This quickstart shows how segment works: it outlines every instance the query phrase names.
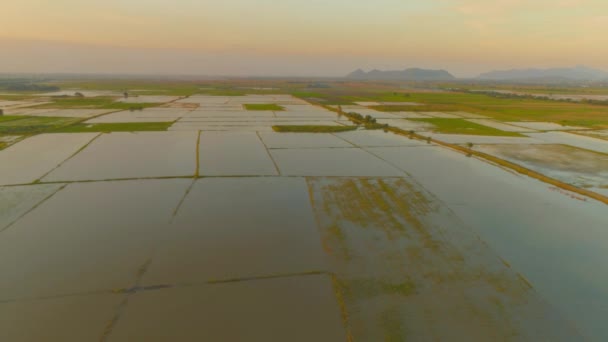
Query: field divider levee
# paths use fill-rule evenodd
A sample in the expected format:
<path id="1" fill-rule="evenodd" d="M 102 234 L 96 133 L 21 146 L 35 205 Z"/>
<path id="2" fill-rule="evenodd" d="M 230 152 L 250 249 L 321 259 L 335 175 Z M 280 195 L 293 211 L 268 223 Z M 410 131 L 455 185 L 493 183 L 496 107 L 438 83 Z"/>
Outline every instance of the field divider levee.
<path id="1" fill-rule="evenodd" d="M 518 173 L 538 180 L 562 189 L 588 197 L 608 205 L 608 196 L 603 195 L 589 190 L 580 188 L 545 175 L 522 166 L 486 153 L 478 151 L 462 146 L 423 136 L 414 132 L 410 132 L 388 125 L 384 130 L 406 137 L 423 141 L 445 147 L 468 156 L 474 156 L 478 158 L 497 165 L 514 171 Z M 327 105 L 322 104 L 307 100 L 311 104 L 322 107 L 338 114 L 343 115 L 356 124 L 364 126 L 365 122 L 340 111 L 340 110 Z"/>

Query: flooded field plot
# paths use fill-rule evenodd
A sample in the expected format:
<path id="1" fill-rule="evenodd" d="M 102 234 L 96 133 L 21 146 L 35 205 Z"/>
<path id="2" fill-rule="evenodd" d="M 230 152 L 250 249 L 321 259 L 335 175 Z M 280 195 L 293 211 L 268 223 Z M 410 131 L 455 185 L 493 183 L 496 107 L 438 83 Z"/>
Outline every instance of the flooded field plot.
<path id="1" fill-rule="evenodd" d="M 582 333 L 599 341 L 606 340 L 608 333 L 603 317 L 608 314 L 608 291 L 605 285 L 608 281 L 608 273 L 605 267 L 605 242 L 608 238 L 608 217 L 605 213 L 605 204 L 589 200 L 585 201 L 544 183 L 506 171 L 476 159 L 453 153 L 445 149 L 431 147 L 427 148 L 374 148 L 369 150 L 400 167 L 446 204 L 487 243 L 516 270 L 520 272 L 533 284 L 535 291 L 578 327 Z"/>
<path id="2" fill-rule="evenodd" d="M 118 96 L 122 97 L 125 93 L 116 91 L 96 90 L 71 89 L 67 89 L 69 90 L 64 90 L 39 94 L 36 95 L 41 96 L 48 96 L 52 97 L 55 96 L 59 97 L 68 96 L 75 96 L 76 93 L 80 93 L 86 97 Z"/>
<path id="3" fill-rule="evenodd" d="M 554 131 L 579 130 L 583 130 L 587 128 L 573 126 L 561 125 L 556 123 L 546 122 L 526 122 L 520 121 L 522 122 L 508 122 L 507 124 L 521 127 L 528 128 L 539 131 Z"/>
<path id="4" fill-rule="evenodd" d="M 471 119 L 489 119 L 489 117 L 479 114 L 466 112 L 458 111 L 456 112 L 449 112 L 449 114 L 453 114 L 458 116 L 462 118 Z"/>
<path id="5" fill-rule="evenodd" d="M 308 104 L 296 104 L 298 105 L 290 104 L 281 105 L 285 108 L 285 111 L 289 112 L 293 111 L 298 112 L 323 113 L 332 113 L 332 112 L 322 107 Z"/>
<path id="6" fill-rule="evenodd" d="M 188 111 L 172 109 L 164 109 L 147 109 L 140 111 L 122 111 L 104 115 L 87 121 L 84 123 L 117 123 L 140 122 L 172 122 L 178 119 L 188 112 Z"/>
<path id="7" fill-rule="evenodd" d="M 22 115 L 39 116 L 43 116 L 43 114 L 53 111 L 57 110 L 58 109 L 48 108 L 11 108 L 7 109 L 4 109 L 4 114 L 7 115 Z"/>
<path id="8" fill-rule="evenodd" d="M 258 135 L 254 132 L 202 132 L 200 137 L 199 154 L 199 174 L 204 176 L 267 175 L 278 175 L 278 172 L 266 148 Z"/>
<path id="9" fill-rule="evenodd" d="M 98 341 L 109 323 L 113 318 L 121 303 L 124 299 L 124 295 L 114 294 L 96 294 L 83 296 L 69 296 L 65 297 L 32 301 L 24 301 L 5 303 L 0 303 L 0 340 L 5 341 Z"/>
<path id="10" fill-rule="evenodd" d="M 43 134 L 28 138 L 5 149 L 0 152 L 0 185 L 19 184 L 27 184 L 36 181 L 55 168 L 99 135 L 95 133 L 80 133 L 78 134 Z"/>
<path id="11" fill-rule="evenodd" d="M 238 104 L 234 105 L 220 104 L 222 105 L 202 105 L 199 107 L 195 109 L 195 110 L 203 112 L 216 112 L 235 111 L 243 111 L 245 110 L 242 105 Z"/>
<path id="12" fill-rule="evenodd" d="M 586 136 L 590 137 L 604 140 L 608 140 L 608 130 L 597 130 L 595 131 L 582 131 L 576 132 L 577 134 Z"/>
<path id="13" fill-rule="evenodd" d="M 437 118 L 454 119 L 460 119 L 461 117 L 462 116 L 453 113 L 435 112 L 422 112 L 426 115 L 433 118 Z"/>
<path id="14" fill-rule="evenodd" d="M 129 103 L 165 103 L 173 101 L 180 99 L 180 97 L 174 96 L 159 96 L 143 95 L 141 96 L 131 96 L 127 98 L 121 98 L 117 100 L 118 102 Z"/>
<path id="15" fill-rule="evenodd" d="M 335 113 L 327 111 L 309 111 L 311 112 L 303 111 L 281 111 L 279 112 L 275 112 L 275 116 L 279 118 L 290 118 L 294 117 L 298 118 L 315 119 L 332 119 L 334 120 L 338 118 L 338 115 Z"/>
<path id="16" fill-rule="evenodd" d="M 497 129 L 508 132 L 536 132 L 536 130 L 517 126 L 512 125 L 501 122 L 488 119 L 468 119 L 467 121 L 475 123 L 481 125 Z"/>
<path id="17" fill-rule="evenodd" d="M 3 280 L 0 284 L 0 302 L 27 298 L 34 299 L 51 296 L 85 294 L 94 291 L 110 291 L 133 287 L 140 269 L 152 255 L 153 247 L 157 244 L 160 230 L 166 228 L 180 200 L 184 195 L 192 180 L 161 180 L 79 183 L 68 185 L 0 234 L 0 267 L 3 271 Z"/>
<path id="18" fill-rule="evenodd" d="M 197 121 L 186 121 L 189 119 L 184 119 L 177 122 L 170 127 L 169 130 L 196 131 L 230 131 L 234 130 L 261 131 L 268 132 L 272 131 L 272 126 L 279 125 L 305 125 L 341 126 L 340 123 L 333 121 L 324 121 L 318 120 L 312 121 L 285 121 L 278 119 L 270 121 L 256 121 L 254 117 L 251 121 Z"/>
<path id="19" fill-rule="evenodd" d="M 422 118 L 424 119 L 431 118 L 431 117 L 423 113 L 417 112 L 391 112 L 391 114 L 397 115 L 403 118 L 408 119 L 413 119 Z"/>
<path id="20" fill-rule="evenodd" d="M 262 126 L 240 125 L 230 125 L 229 123 L 222 125 L 215 125 L 193 124 L 186 122 L 177 123 L 168 128 L 169 131 L 191 131 L 214 132 L 257 132 L 273 132 L 272 126 Z"/>
<path id="21" fill-rule="evenodd" d="M 391 165 L 359 148 L 342 148 L 338 149 L 324 148 L 322 149 L 276 149 L 270 151 L 282 175 L 297 176 L 360 176 L 397 177 L 404 176 L 404 173 Z"/>
<path id="22" fill-rule="evenodd" d="M 602 154 L 565 145 L 540 145 L 486 145 L 477 146 L 475 149 L 515 163 L 531 169 L 548 176 L 576 186 L 584 188 L 598 186 L 608 186 L 608 154 Z"/>
<path id="23" fill-rule="evenodd" d="M 441 141 L 456 144 L 463 144 L 472 143 L 476 145 L 479 144 L 544 144 L 551 143 L 542 140 L 530 137 L 514 137 L 492 136 L 471 135 L 453 134 L 427 133 L 423 133 L 424 136 Z"/>
<path id="24" fill-rule="evenodd" d="M 185 113 L 183 116 L 184 119 L 201 117 L 202 118 L 243 118 L 241 119 L 250 118 L 276 118 L 274 112 L 270 111 L 249 111 L 241 110 L 209 111 L 196 110 Z"/>
<path id="25" fill-rule="evenodd" d="M 525 135 L 544 142 L 554 144 L 563 144 L 602 153 L 608 153 L 608 141 L 566 132 L 547 132 L 543 133 L 526 133 Z"/>
<path id="26" fill-rule="evenodd" d="M 482 341 L 513 339 L 565 341 L 580 339 L 578 333 L 515 272 L 454 215 L 448 207 L 417 184 L 405 179 L 336 179 L 314 178 L 308 180 L 325 250 L 328 254 L 338 297 L 343 301 L 348 332 L 351 339 L 367 341 L 450 340 L 457 336 L 459 340 Z"/>
<path id="27" fill-rule="evenodd" d="M 353 145 L 331 134 L 305 133 L 276 133 L 260 133 L 260 136 L 267 147 L 272 149 L 291 148 L 330 148 L 353 147 Z"/>
<path id="28" fill-rule="evenodd" d="M 251 178 L 208 178 L 197 181 L 179 209 L 172 224 L 142 280 L 143 285 L 170 284 L 186 284 L 263 277 L 281 276 L 324 271 L 326 267 L 314 216 L 312 212 L 305 180 L 301 178 L 255 177 Z"/>
<path id="29" fill-rule="evenodd" d="M 319 121 L 331 122 L 335 121 L 322 118 L 306 117 L 236 117 L 232 116 L 228 117 L 227 116 L 209 117 L 187 117 L 180 118 L 178 122 L 183 123 L 189 122 L 206 123 L 225 123 L 240 124 L 244 125 L 249 124 L 251 125 L 267 123 L 275 124 L 277 122 L 282 122 L 286 123 L 293 122 L 312 121 L 310 122 Z"/>
<path id="30" fill-rule="evenodd" d="M 47 184 L 43 185 L 16 186 L 4 187 L 0 187 L 0 232 L 7 228 L 7 227 L 47 198 L 64 186 L 61 184 Z"/>
<path id="31" fill-rule="evenodd" d="M 124 313 L 109 336 L 108 341 L 172 341 L 181 340 L 204 341 L 299 341 L 303 342 L 316 341 L 346 341 L 346 336 L 342 323 L 338 305 L 333 295 L 332 285 L 329 277 L 324 275 L 249 281 L 191 287 L 185 287 L 140 293 L 131 297 Z"/>
<path id="32" fill-rule="evenodd" d="M 363 147 L 394 146 L 426 146 L 427 144 L 418 140 L 410 139 L 391 133 L 378 130 L 362 130 L 358 131 L 340 133 L 334 134 L 337 136 L 347 141 L 356 146 Z"/>
<path id="33" fill-rule="evenodd" d="M 590 190 L 603 195 L 606 196 L 608 196 L 608 187 L 603 187 L 605 188 L 591 188 Z"/>
<path id="34" fill-rule="evenodd" d="M 103 134 L 86 148 L 65 162 L 59 167 L 44 178 L 46 182 L 121 179 L 134 178 L 191 176 L 195 174 L 196 168 L 196 143 L 198 134 L 194 132 L 150 132 L 128 133 L 117 133 Z"/>
<path id="35" fill-rule="evenodd" d="M 189 97 L 177 100 L 176 103 L 197 103 L 202 106 L 205 105 L 216 105 L 225 104 L 229 101 L 229 97 L 223 96 L 214 96 L 198 95 L 194 95 Z"/>
<path id="36" fill-rule="evenodd" d="M 384 124 L 404 130 L 408 131 L 412 130 L 417 131 L 428 131 L 434 129 L 435 126 L 429 123 L 417 121 L 413 121 L 405 119 L 378 119 L 378 122 Z"/>

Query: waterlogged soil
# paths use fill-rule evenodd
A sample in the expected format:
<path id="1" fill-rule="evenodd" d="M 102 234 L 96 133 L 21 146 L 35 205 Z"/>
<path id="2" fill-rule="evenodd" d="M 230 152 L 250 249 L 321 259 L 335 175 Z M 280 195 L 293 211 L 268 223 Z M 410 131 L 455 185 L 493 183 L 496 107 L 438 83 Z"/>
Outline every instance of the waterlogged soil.
<path id="1" fill-rule="evenodd" d="M 357 341 L 451 340 L 474 341 L 535 340 L 568 341 L 581 339 L 578 333 L 542 300 L 527 281 L 500 258 L 451 212 L 445 205 L 417 184 L 407 179 L 350 179 L 309 178 L 308 182 L 313 206 L 320 228 L 324 248 L 329 257 L 330 268 L 334 275 L 334 289 L 342 309 L 350 340 Z"/>
<path id="2" fill-rule="evenodd" d="M 307 342 L 317 341 L 338 342 L 347 340 L 341 320 L 339 307 L 334 299 L 330 277 L 326 275 L 309 276 L 254 280 L 186 287 L 182 287 L 138 293 L 130 298 L 128 305 L 107 340 L 111 342 L 124 341 L 240 341 L 263 342 L 274 341 Z"/>
<path id="3" fill-rule="evenodd" d="M 325 264 L 315 220 L 309 200 L 307 185 L 303 178 L 266 177 L 232 178 L 204 178 L 196 181 L 176 213 L 169 231 L 142 281 L 145 285 L 166 284 L 178 284 L 294 274 L 325 270 Z"/>
<path id="4" fill-rule="evenodd" d="M 59 184 L 46 184 L 44 185 L 16 186 L 6 187 L 0 187 L 0 232 L 13 223 L 20 217 L 25 214 L 45 199 L 53 194 L 60 189 L 63 185 Z"/>
<path id="5" fill-rule="evenodd" d="M 605 266 L 608 218 L 605 204 L 584 198 L 544 183 L 497 167 L 480 160 L 437 147 L 421 148 L 369 148 L 376 154 L 400 167 L 445 203 L 488 244 L 528 279 L 533 284 L 536 291 L 579 328 L 584 335 L 598 341 L 607 341 L 608 333 L 605 318 L 608 313 L 608 273 Z"/>
<path id="6" fill-rule="evenodd" d="M 0 185 L 19 184 L 27 184 L 36 181 L 52 170 L 79 150 L 95 138 L 99 134 L 95 133 L 60 134 L 43 134 L 27 138 L 7 148 L 0 153 Z"/>
<path id="7" fill-rule="evenodd" d="M 608 184 L 608 154 L 604 154 L 577 148 L 566 145 L 546 145 L 535 144 L 531 145 L 489 145 L 477 146 L 475 149 L 513 162 L 554 178 L 579 187 L 600 187 Z"/>

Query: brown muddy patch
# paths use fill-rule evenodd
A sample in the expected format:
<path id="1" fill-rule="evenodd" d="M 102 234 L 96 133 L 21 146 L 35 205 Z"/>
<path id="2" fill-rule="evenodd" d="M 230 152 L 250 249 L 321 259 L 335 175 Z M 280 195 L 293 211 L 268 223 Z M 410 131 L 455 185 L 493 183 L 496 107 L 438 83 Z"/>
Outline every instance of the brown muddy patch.
<path id="1" fill-rule="evenodd" d="M 568 339 L 578 334 L 566 324 L 555 325 L 562 320 L 540 299 L 527 283 L 455 216 L 448 208 L 420 186 L 406 179 L 309 178 L 308 182 L 314 209 L 319 223 L 324 247 L 329 256 L 331 271 L 335 273 L 334 288 L 343 311 L 343 317 L 352 341 L 453 340 L 515 340 L 541 337 L 552 340 Z"/>

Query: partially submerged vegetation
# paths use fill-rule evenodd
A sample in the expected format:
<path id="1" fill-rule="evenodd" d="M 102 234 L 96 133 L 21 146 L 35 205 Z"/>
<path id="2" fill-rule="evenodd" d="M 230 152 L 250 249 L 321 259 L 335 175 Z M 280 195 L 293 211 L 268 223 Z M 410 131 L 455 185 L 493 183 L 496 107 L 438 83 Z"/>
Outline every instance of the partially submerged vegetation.
<path id="1" fill-rule="evenodd" d="M 148 131 L 165 131 L 174 123 L 170 122 L 145 122 L 143 123 L 104 123 L 88 124 L 80 123 L 54 130 L 53 133 L 69 133 L 92 132 L 125 132 Z"/>
<path id="2" fill-rule="evenodd" d="M 0 134 L 35 134 L 57 129 L 73 124 L 82 120 L 79 118 L 55 117 L 44 117 L 22 116 L 2 116 L 0 119 Z"/>
<path id="3" fill-rule="evenodd" d="M 283 111 L 286 109 L 285 108 L 276 104 L 244 104 L 244 106 L 246 110 L 255 111 Z"/>
<path id="4" fill-rule="evenodd" d="M 34 107 L 37 108 L 59 108 L 63 109 L 72 108 L 106 109 L 127 110 L 140 110 L 146 108 L 159 106 L 159 103 L 133 103 L 117 102 L 114 98 L 108 97 L 91 97 L 67 96 L 62 96 L 60 97 L 53 97 L 49 100 L 53 102 Z"/>
<path id="5" fill-rule="evenodd" d="M 387 129 L 390 125 L 386 124 L 377 123 L 377 120 L 369 115 L 363 116 L 360 114 L 353 112 L 347 113 L 343 113 L 340 107 L 338 111 L 339 115 L 344 115 L 354 122 L 358 124 L 363 125 L 366 129 L 370 130 L 381 129 Z"/>
<path id="6" fill-rule="evenodd" d="M 409 120 L 429 123 L 435 126 L 434 131 L 438 133 L 451 134 L 479 135 L 490 136 L 503 136 L 520 137 L 524 136 L 515 132 L 509 132 L 478 124 L 462 119 L 440 118 L 426 118 L 422 119 L 409 119 Z"/>
<path id="7" fill-rule="evenodd" d="M 284 133 L 288 132 L 297 133 L 331 133 L 351 131 L 358 129 L 356 126 L 338 126 L 316 125 L 278 125 L 272 127 L 275 132 L 280 132 Z"/>

